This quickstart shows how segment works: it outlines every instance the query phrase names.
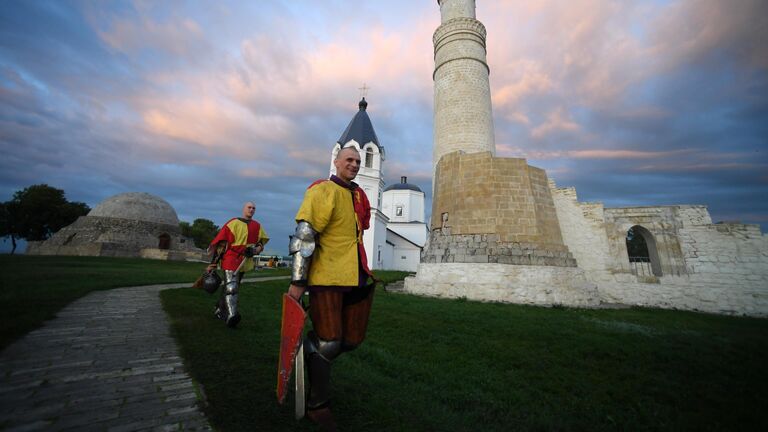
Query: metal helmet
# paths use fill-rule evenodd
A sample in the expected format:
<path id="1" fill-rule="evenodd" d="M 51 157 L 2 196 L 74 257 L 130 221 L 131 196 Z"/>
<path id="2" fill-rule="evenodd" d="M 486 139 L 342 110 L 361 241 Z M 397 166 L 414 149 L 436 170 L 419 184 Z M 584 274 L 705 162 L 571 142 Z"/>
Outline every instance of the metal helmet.
<path id="1" fill-rule="evenodd" d="M 222 279 L 214 269 L 205 275 L 203 282 L 203 289 L 210 294 L 212 294 L 216 292 L 222 283 Z"/>

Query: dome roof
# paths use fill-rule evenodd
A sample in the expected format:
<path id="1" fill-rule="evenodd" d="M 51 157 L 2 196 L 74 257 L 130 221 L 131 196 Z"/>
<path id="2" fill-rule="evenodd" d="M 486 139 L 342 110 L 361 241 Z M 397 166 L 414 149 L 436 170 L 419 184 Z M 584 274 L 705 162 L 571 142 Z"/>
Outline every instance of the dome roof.
<path id="1" fill-rule="evenodd" d="M 392 190 L 410 190 L 423 193 L 423 192 L 418 186 L 411 184 L 407 183 L 407 177 L 403 176 L 401 178 L 401 183 L 393 184 L 385 188 L 384 191 L 385 192 Z"/>
<path id="2" fill-rule="evenodd" d="M 143 221 L 161 224 L 175 225 L 179 224 L 178 216 L 172 206 L 166 201 L 159 197 L 147 193 L 135 192 L 130 192 L 115 195 L 106 199 L 89 212 L 88 216 L 126 219 Z"/>

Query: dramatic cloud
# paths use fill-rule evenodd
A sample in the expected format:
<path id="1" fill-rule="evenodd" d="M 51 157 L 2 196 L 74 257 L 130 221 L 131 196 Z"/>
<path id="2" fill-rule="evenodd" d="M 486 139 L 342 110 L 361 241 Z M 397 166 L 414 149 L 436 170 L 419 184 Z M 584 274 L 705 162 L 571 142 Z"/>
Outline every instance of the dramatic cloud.
<path id="1" fill-rule="evenodd" d="M 314 2 L 302 0 L 265 2 L 101 2 L 11 1 L 0 4 L 0 163 L 0 199 L 7 200 L 14 191 L 39 182 L 65 189 L 68 198 L 94 205 L 116 192 L 141 191 L 162 196 L 175 207 L 183 221 L 203 217 L 220 224 L 239 212 L 242 202 L 255 199 L 258 216 L 272 236 L 274 252 L 285 252 L 293 217 L 307 183 L 328 174 L 331 148 L 357 110 L 359 88 L 366 84 L 369 116 L 386 151 L 385 180 L 390 185 L 404 175 L 431 196 L 433 32 L 441 22 L 437 2 Z M 760 0 L 690 0 L 620 3 L 608 0 L 477 1 L 477 16 L 486 26 L 498 155 L 524 158 L 545 169 L 560 186 L 575 186 L 582 200 L 603 201 L 607 206 L 707 204 L 715 220 L 740 220 L 768 226 L 768 137 L 768 3 Z"/>

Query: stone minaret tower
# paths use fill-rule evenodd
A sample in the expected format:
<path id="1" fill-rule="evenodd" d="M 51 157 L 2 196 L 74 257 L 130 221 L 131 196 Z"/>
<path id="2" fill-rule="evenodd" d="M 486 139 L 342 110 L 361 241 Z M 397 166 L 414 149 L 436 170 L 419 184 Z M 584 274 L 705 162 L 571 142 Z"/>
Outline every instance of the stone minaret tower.
<path id="1" fill-rule="evenodd" d="M 546 304 L 558 303 L 568 296 L 572 304 L 588 304 L 594 301 L 594 292 L 563 240 L 556 209 L 546 172 L 542 169 L 530 166 L 525 159 L 496 157 L 485 40 L 487 31 L 475 17 L 475 0 L 438 0 L 442 22 L 433 35 L 435 56 L 434 95 L 433 201 L 429 236 L 416 276 L 406 279 L 404 288 L 407 292 L 474 299 Z"/>
<path id="2" fill-rule="evenodd" d="M 489 68 L 486 61 L 486 30 L 483 24 L 475 18 L 475 0 L 438 0 L 441 13 L 441 24 L 434 33 L 433 37 L 435 64 L 434 75 L 434 126 L 433 171 L 443 155 L 460 150 L 466 153 L 489 152 L 495 156 L 495 144 L 489 81 Z"/>

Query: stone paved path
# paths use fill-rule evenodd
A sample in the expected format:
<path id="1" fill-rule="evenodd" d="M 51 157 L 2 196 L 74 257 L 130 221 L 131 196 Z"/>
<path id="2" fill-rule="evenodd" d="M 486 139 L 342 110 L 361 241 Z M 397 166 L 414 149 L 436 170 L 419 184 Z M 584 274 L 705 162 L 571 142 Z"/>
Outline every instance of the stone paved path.
<path id="1" fill-rule="evenodd" d="M 158 294 L 161 289 L 188 287 L 188 283 L 122 288 L 93 292 L 67 306 L 53 319 L 8 347 L 0 355 L 0 429 L 8 431 L 63 430 L 83 431 L 192 430 L 212 430 L 199 407 L 200 396 L 184 367 L 174 340 L 171 336 L 169 322 L 161 306 Z"/>

